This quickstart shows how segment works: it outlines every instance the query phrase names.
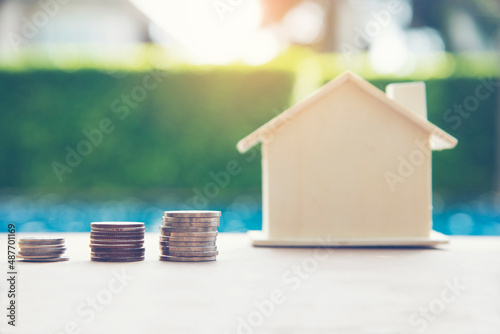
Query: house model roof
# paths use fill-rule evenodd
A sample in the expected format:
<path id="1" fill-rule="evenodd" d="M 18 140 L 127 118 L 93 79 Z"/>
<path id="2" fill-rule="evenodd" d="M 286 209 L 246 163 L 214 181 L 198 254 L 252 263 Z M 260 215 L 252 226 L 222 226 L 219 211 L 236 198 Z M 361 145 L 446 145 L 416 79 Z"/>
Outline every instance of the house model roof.
<path id="1" fill-rule="evenodd" d="M 396 113 L 400 113 L 411 122 L 425 130 L 430 134 L 430 146 L 432 150 L 437 150 L 450 149 L 456 146 L 458 140 L 416 113 L 397 102 L 391 99 L 383 92 L 362 78 L 349 71 L 332 80 L 298 103 L 283 112 L 238 142 L 237 148 L 240 153 L 244 153 L 260 142 L 265 142 L 266 138 L 285 124 L 304 110 L 313 103 L 321 99 L 346 83 L 351 82 L 358 86 L 365 93 L 381 102 Z"/>

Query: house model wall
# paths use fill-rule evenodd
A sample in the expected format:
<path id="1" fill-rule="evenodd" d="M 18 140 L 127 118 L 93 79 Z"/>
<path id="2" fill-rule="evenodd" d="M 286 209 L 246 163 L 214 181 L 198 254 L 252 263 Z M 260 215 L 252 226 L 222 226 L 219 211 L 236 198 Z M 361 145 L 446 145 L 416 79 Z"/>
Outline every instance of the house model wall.
<path id="1" fill-rule="evenodd" d="M 263 232 L 252 234 L 255 245 L 284 246 L 343 245 L 431 245 L 447 241 L 445 237 L 432 230 L 431 151 L 455 147 L 457 140 L 426 120 L 425 87 L 424 83 L 394 84 L 389 86 L 387 95 L 351 72 L 346 72 L 320 89 L 313 95 L 284 112 L 239 142 L 237 148 L 243 153 L 258 143 L 262 142 Z"/>

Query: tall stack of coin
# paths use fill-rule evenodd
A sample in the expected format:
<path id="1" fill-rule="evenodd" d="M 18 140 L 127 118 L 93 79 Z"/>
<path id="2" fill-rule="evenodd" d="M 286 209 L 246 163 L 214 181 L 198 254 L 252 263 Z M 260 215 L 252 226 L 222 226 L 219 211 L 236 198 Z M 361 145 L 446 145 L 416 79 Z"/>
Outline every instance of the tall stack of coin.
<path id="1" fill-rule="evenodd" d="M 91 260 L 99 262 L 127 262 L 140 261 L 144 260 L 145 253 L 144 242 L 144 234 L 145 230 L 144 223 L 140 222 L 93 222 L 91 225 L 90 242 L 91 254 Z"/>
<path id="2" fill-rule="evenodd" d="M 18 242 L 19 247 L 18 254 L 19 261 L 30 262 L 53 262 L 66 261 L 69 259 L 63 256 L 66 249 L 65 246 L 65 242 L 64 238 L 42 237 L 31 237 L 27 238 L 21 238 Z"/>
<path id="3" fill-rule="evenodd" d="M 218 234 L 217 229 L 221 213 L 220 211 L 165 211 L 163 218 L 163 225 L 161 226 L 160 247 L 161 252 L 160 259 L 162 261 L 196 262 L 207 261 L 215 261 L 218 254 L 216 243 L 216 239 Z"/>

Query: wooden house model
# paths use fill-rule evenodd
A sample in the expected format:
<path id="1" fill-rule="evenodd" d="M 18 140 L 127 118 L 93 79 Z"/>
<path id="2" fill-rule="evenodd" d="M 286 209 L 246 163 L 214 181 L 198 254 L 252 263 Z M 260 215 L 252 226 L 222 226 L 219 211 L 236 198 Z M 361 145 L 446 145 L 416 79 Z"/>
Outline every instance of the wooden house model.
<path id="1" fill-rule="evenodd" d="M 432 205 L 431 158 L 433 150 L 452 149 L 457 143 L 456 139 L 427 120 L 425 84 L 421 82 L 391 84 L 387 86 L 385 94 L 362 78 L 350 72 L 345 72 L 302 101 L 296 104 L 250 134 L 236 145 L 241 154 L 262 142 L 263 230 L 250 232 L 255 246 L 430 246 L 447 242 L 447 236 L 432 230 Z"/>

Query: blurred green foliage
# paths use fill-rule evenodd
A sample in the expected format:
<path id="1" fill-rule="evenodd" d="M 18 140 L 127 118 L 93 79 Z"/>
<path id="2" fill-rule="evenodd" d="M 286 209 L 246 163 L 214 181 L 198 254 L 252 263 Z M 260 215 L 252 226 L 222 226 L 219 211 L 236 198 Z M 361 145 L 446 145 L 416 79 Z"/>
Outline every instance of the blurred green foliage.
<path id="1" fill-rule="evenodd" d="M 150 72 L 133 72 L 117 78 L 95 70 L 80 71 L 73 73 L 46 70 L 14 73 L 0 72 L 0 153 L 2 160 L 0 167 L 0 188 L 39 188 L 64 191 L 74 189 L 100 190 L 146 188 L 182 188 L 201 187 L 212 179 L 209 173 L 224 170 L 229 161 L 236 160 L 244 171 L 227 186 L 236 188 L 260 186 L 260 155 L 250 161 L 236 151 L 235 143 L 287 106 L 294 79 L 290 73 L 273 71 L 240 72 L 221 70 L 197 72 L 163 72 L 159 86 L 147 92 L 145 100 L 132 100 L 126 117 L 122 95 L 130 95 L 135 89 L 137 96 Z M 87 139 L 82 131 L 96 129 L 104 118 L 112 121 L 112 133 L 103 134 L 102 143 L 92 146 L 92 152 L 82 158 L 81 163 L 73 168 L 66 163 L 67 147 L 78 152 L 78 145 Z M 53 161 L 72 168 L 72 172 L 62 173 L 62 183 L 58 179 L 53 168 Z M 88 146 L 83 145 L 83 151 L 88 151 Z"/>
<path id="2" fill-rule="evenodd" d="M 260 154 L 240 155 L 235 148 L 236 142 L 286 108 L 292 102 L 295 79 L 294 72 L 281 69 L 206 68 L 202 70 L 165 71 L 154 75 L 162 80 L 156 89 L 143 89 L 145 77 L 153 78 L 150 71 L 119 72 L 107 73 L 98 69 L 67 72 L 56 70 L 0 71 L 0 145 L 0 188 L 43 189 L 62 192 L 83 189 L 97 192 L 103 189 L 127 193 L 134 189 L 201 188 L 213 179 L 213 174 L 225 170 L 229 161 L 236 161 L 243 171 L 229 183 L 228 188 L 259 189 L 261 181 Z M 456 149 L 433 154 L 433 182 L 436 190 L 446 194 L 461 194 L 486 192 L 493 189 L 495 146 L 496 105 L 498 98 L 498 88 L 456 127 L 457 122 L 445 118 L 446 111 L 474 93 L 481 81 L 476 77 L 463 78 L 427 79 L 429 119 L 461 141 Z M 103 133 L 101 143 L 91 146 L 91 152 L 74 167 L 67 165 L 68 149 L 78 151 L 78 144 L 89 139 L 81 131 L 98 129 L 103 119 L 109 119 L 111 133 Z M 133 99 L 129 105 L 122 99 L 131 93 L 145 91 L 147 95 L 143 100 Z M 54 161 L 72 169 L 63 173 L 61 183 L 54 171 Z M 395 79 L 369 79 L 381 89 Z"/>

